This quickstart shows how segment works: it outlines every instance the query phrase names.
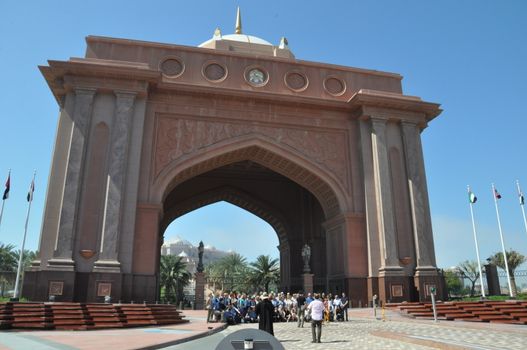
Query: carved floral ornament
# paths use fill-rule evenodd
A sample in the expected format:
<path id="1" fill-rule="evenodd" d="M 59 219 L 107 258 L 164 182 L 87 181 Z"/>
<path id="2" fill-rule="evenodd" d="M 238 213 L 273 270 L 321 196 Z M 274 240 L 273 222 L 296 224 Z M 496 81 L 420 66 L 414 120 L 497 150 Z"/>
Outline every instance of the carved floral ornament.
<path id="1" fill-rule="evenodd" d="M 233 139 L 248 135 L 260 135 L 273 141 L 287 148 L 291 148 L 335 175 L 342 185 L 347 189 L 346 146 L 346 135 L 342 132 L 338 132 L 307 130 L 292 128 L 280 128 L 255 124 L 246 124 L 231 122 L 217 122 L 193 119 L 181 119 L 170 117 L 158 117 L 157 124 L 156 146 L 154 158 L 155 172 L 156 176 L 173 161 L 177 161 L 187 155 L 193 154 L 226 140 Z"/>

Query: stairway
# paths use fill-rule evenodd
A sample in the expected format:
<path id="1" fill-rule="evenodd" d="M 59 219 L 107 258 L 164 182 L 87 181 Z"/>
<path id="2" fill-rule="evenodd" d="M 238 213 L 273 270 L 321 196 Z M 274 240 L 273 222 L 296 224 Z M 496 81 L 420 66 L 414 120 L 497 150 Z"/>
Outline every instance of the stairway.
<path id="1" fill-rule="evenodd" d="M 156 304 L 100 304 L 68 303 L 64 302 L 44 303 L 9 302 L 0 304 L 0 329 L 49 329 L 72 330 L 82 330 L 149 326 L 154 325 L 161 325 L 176 324 L 188 322 L 181 313 L 174 305 Z"/>
<path id="2" fill-rule="evenodd" d="M 436 307 L 437 315 L 438 319 L 449 320 L 457 320 L 477 322 L 503 323 L 516 324 L 527 324 L 527 301 L 512 301 L 486 301 L 464 302 L 437 302 Z M 432 303 L 399 303 L 397 304 L 386 304 L 387 307 L 397 310 L 403 315 L 415 318 L 426 319 L 433 319 Z"/>

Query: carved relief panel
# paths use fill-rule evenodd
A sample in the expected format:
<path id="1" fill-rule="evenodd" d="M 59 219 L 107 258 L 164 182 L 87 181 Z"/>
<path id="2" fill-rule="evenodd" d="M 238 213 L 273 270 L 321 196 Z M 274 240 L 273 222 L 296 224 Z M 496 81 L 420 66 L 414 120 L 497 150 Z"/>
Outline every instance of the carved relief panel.
<path id="1" fill-rule="evenodd" d="M 349 189 L 347 179 L 349 178 L 347 167 L 348 159 L 346 133 L 339 130 L 332 131 L 270 126 L 252 123 L 243 124 L 238 122 L 224 121 L 213 121 L 185 118 L 178 118 L 160 115 L 157 119 L 154 154 L 154 176 L 156 176 L 170 163 L 191 154 L 223 141 L 247 135 L 263 136 L 281 145 L 292 149 L 335 176 L 340 181 L 344 188 Z"/>

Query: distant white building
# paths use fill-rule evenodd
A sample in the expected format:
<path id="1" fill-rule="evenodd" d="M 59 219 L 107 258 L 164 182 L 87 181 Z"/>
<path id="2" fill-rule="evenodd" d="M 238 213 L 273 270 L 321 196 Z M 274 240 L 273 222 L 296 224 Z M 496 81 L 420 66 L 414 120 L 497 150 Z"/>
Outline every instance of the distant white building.
<path id="1" fill-rule="evenodd" d="M 199 262 L 198 247 L 193 245 L 192 243 L 178 236 L 167 240 L 166 239 L 161 248 L 161 255 L 175 255 L 181 257 L 186 264 L 187 270 L 192 276 L 189 284 L 184 289 L 185 299 L 194 301 L 195 289 L 195 282 L 194 275 L 196 271 L 198 262 Z M 226 251 L 219 250 L 210 245 L 204 245 L 203 263 L 204 265 L 218 260 L 232 253 L 232 251 L 224 252 Z"/>

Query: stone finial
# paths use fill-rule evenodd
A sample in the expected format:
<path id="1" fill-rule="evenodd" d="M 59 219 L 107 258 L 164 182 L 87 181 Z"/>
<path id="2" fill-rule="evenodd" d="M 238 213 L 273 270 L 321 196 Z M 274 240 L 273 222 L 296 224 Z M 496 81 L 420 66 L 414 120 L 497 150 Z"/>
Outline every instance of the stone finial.
<path id="1" fill-rule="evenodd" d="M 214 32 L 213 37 L 214 40 L 221 40 L 222 35 L 221 32 L 220 28 L 218 27 L 217 27 Z"/>
<path id="2" fill-rule="evenodd" d="M 280 41 L 279 48 L 282 49 L 288 49 L 288 41 L 286 37 L 282 37 Z"/>
<path id="3" fill-rule="evenodd" d="M 238 7 L 237 10 L 236 23 L 235 30 L 235 34 L 242 34 L 242 29 L 241 14 L 240 7 Z"/>

